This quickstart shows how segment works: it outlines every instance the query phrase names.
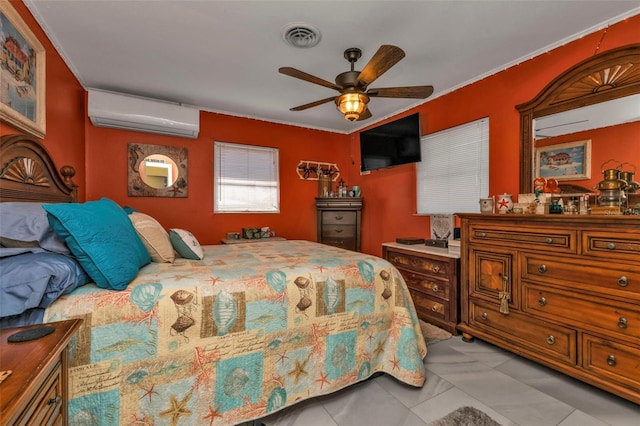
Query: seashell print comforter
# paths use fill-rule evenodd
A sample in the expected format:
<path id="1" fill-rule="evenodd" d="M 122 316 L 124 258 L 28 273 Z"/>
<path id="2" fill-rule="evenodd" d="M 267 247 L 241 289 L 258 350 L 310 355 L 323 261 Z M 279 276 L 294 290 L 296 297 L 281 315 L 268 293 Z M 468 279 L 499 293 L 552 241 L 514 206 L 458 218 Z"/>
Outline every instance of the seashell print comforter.
<path id="1" fill-rule="evenodd" d="M 426 348 L 411 298 L 402 277 L 391 264 L 381 258 L 306 241 L 266 241 L 261 243 L 205 246 L 203 261 L 176 259 L 175 263 L 153 263 L 141 269 L 136 279 L 123 291 L 109 291 L 89 284 L 57 300 L 45 313 L 45 322 L 81 317 L 84 321 L 70 348 L 69 421 L 71 425 L 117 425 L 140 424 L 171 425 L 232 425 L 259 418 L 311 397 L 331 393 L 367 378 L 377 371 L 385 372 L 412 386 L 422 386 L 425 379 L 423 360 Z"/>

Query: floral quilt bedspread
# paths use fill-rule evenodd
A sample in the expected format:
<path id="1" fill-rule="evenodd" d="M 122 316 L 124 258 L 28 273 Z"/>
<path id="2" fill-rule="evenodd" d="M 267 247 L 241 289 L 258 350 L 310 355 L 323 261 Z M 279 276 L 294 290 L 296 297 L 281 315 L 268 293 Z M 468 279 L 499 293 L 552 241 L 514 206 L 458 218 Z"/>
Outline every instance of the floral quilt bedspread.
<path id="1" fill-rule="evenodd" d="M 412 301 L 404 282 L 397 270 L 385 260 L 372 256 L 306 241 L 267 241 L 250 244 L 204 246 L 205 257 L 201 262 L 179 258 L 172 264 L 153 263 L 142 268 L 137 278 L 123 291 L 104 290 L 89 284 L 56 301 L 45 313 L 45 322 L 81 317 L 85 322 L 70 346 L 69 420 L 71 425 L 89 424 L 230 425 L 259 418 L 313 396 L 331 393 L 382 371 L 410 385 L 422 386 L 425 379 L 423 360 L 426 348 Z"/>

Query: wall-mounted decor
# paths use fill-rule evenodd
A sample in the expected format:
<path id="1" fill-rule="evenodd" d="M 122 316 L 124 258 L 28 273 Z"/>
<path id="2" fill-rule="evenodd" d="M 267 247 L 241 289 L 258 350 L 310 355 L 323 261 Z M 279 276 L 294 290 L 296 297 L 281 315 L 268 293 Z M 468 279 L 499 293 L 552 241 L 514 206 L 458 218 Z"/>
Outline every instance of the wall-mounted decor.
<path id="1" fill-rule="evenodd" d="M 143 197 L 163 197 L 186 198 L 188 194 L 187 169 L 187 149 L 175 147 L 133 143 L 129 143 L 128 148 L 129 165 L 128 170 L 128 195 Z"/>
<path id="2" fill-rule="evenodd" d="M 329 176 L 332 181 L 337 181 L 340 175 L 340 171 L 335 163 L 331 163 L 301 160 L 296 167 L 296 171 L 301 180 L 318 180 L 319 176 Z"/>
<path id="3" fill-rule="evenodd" d="M 46 113 L 45 98 L 45 51 L 43 47 L 8 1 L 0 0 L 0 120 L 20 130 L 39 138 L 43 138 L 45 134 Z"/>
<path id="4" fill-rule="evenodd" d="M 535 177 L 554 178 L 560 181 L 589 179 L 591 176 L 591 139 L 581 141 L 536 147 L 535 152 L 535 162 L 536 166 L 535 173 Z"/>

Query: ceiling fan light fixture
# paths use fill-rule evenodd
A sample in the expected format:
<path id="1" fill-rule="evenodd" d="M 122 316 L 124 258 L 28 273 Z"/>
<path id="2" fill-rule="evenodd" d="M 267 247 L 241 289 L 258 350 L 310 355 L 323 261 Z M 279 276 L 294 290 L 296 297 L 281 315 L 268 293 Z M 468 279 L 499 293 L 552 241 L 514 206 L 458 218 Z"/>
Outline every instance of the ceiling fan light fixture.
<path id="1" fill-rule="evenodd" d="M 367 95 L 360 93 L 345 93 L 336 98 L 335 102 L 338 110 L 343 114 L 345 119 L 349 121 L 354 121 L 358 120 L 361 114 L 366 110 L 366 106 L 369 101 L 369 97 Z"/>

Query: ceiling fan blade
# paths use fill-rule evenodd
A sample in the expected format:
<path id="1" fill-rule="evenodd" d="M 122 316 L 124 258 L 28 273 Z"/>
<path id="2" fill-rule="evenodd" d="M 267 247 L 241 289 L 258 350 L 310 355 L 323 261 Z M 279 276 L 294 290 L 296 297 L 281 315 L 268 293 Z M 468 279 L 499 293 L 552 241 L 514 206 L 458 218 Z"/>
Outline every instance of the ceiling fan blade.
<path id="1" fill-rule="evenodd" d="M 372 117 L 372 115 L 368 107 L 366 108 L 362 114 L 361 113 L 357 121 L 362 121 L 368 119 Z"/>
<path id="2" fill-rule="evenodd" d="M 424 99 L 430 96 L 434 90 L 433 86 L 411 86 L 407 87 L 382 88 L 369 90 L 366 94 L 370 97 L 402 98 Z"/>
<path id="3" fill-rule="evenodd" d="M 296 69 L 291 67 L 282 67 L 278 69 L 280 73 L 285 75 L 303 80 L 312 83 L 316 84 L 339 91 L 342 89 L 335 84 L 320 78 Z"/>
<path id="4" fill-rule="evenodd" d="M 306 104 L 291 108 L 290 111 L 300 111 L 317 106 L 321 105 L 328 102 L 333 101 L 337 97 L 335 96 L 334 96 Z"/>
<path id="5" fill-rule="evenodd" d="M 391 45 L 382 45 L 360 73 L 357 80 L 362 88 L 366 87 L 402 59 L 405 55 L 404 51 L 398 47 Z"/>

